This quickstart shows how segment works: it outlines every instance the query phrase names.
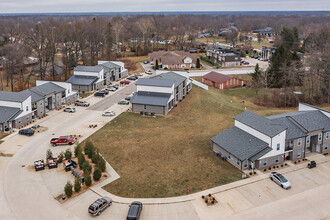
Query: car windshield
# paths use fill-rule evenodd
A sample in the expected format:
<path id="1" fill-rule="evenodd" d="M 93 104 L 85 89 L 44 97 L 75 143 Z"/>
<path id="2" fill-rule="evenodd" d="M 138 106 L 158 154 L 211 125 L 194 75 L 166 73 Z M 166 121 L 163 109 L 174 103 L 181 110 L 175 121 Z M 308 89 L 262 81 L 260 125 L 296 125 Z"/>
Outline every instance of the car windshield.
<path id="1" fill-rule="evenodd" d="M 94 211 L 95 211 L 95 207 L 91 205 L 89 208 L 89 210 Z"/>
<path id="2" fill-rule="evenodd" d="M 280 174 L 278 174 L 278 176 L 281 182 L 286 183 L 284 182 L 288 182 L 288 181 L 285 177 Z"/>

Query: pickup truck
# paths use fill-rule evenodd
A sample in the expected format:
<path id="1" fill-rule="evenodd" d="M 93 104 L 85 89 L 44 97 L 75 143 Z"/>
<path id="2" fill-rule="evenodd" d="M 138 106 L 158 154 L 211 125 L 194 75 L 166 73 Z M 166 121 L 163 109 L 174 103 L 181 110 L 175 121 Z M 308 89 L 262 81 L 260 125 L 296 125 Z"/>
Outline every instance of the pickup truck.
<path id="1" fill-rule="evenodd" d="M 76 138 L 69 136 L 61 136 L 58 138 L 52 138 L 50 141 L 50 143 L 54 146 L 56 146 L 60 144 L 66 144 L 71 145 L 75 143 L 76 139 Z"/>
<path id="2" fill-rule="evenodd" d="M 47 164 L 50 170 L 52 168 L 57 168 L 58 164 L 57 162 L 57 158 L 55 158 L 51 157 L 47 159 Z"/>

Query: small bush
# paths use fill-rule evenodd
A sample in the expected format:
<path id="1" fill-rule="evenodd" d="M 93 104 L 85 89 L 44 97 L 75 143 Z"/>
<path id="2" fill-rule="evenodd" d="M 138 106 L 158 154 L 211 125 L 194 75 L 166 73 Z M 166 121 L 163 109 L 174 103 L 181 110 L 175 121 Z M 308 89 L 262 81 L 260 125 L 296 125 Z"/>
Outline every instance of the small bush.
<path id="1" fill-rule="evenodd" d="M 285 166 L 287 166 L 287 163 L 285 163 Z"/>
<path id="2" fill-rule="evenodd" d="M 269 170 L 271 170 L 271 167 L 269 167 Z"/>
<path id="3" fill-rule="evenodd" d="M 264 171 L 268 170 L 266 169 L 265 167 Z"/>
<path id="4" fill-rule="evenodd" d="M 298 160 L 298 163 L 300 163 L 300 160 Z"/>
<path id="5" fill-rule="evenodd" d="M 67 159 L 67 160 L 72 158 L 72 153 L 70 149 L 67 149 L 65 152 L 64 157 L 65 155 L 65 159 Z"/>
<path id="6" fill-rule="evenodd" d="M 91 175 L 89 174 L 87 174 L 86 176 L 85 174 L 84 181 L 86 185 L 86 186 L 90 186 L 92 183 Z"/>
<path id="7" fill-rule="evenodd" d="M 101 169 L 97 167 L 98 168 L 95 168 L 93 175 L 93 179 L 97 181 L 101 178 L 102 173 Z"/>
<path id="8" fill-rule="evenodd" d="M 213 200 L 211 202 L 213 205 L 215 201 Z"/>
<path id="9" fill-rule="evenodd" d="M 256 174 L 255 170 L 254 173 L 255 174 Z"/>
<path id="10" fill-rule="evenodd" d="M 92 167 L 88 161 L 87 160 L 83 162 L 82 167 L 84 174 L 90 174 L 92 170 Z"/>
<path id="11" fill-rule="evenodd" d="M 65 153 L 61 152 L 58 157 L 58 163 L 62 163 L 64 158 L 64 154 Z"/>
<path id="12" fill-rule="evenodd" d="M 46 153 L 46 159 L 48 159 L 54 156 L 53 155 L 53 154 L 51 150 L 49 148 Z"/>
<path id="13" fill-rule="evenodd" d="M 250 172 L 249 175 L 252 175 L 252 172 Z"/>
<path id="14" fill-rule="evenodd" d="M 275 166 L 273 166 L 273 169 L 275 169 Z"/>
<path id="15" fill-rule="evenodd" d="M 98 153 L 93 153 L 93 154 L 91 159 L 94 164 L 98 164 L 98 163 L 100 156 Z"/>
<path id="16" fill-rule="evenodd" d="M 76 177 L 74 184 L 74 188 L 75 192 L 79 192 L 81 188 L 81 181 L 77 178 Z"/>
<path id="17" fill-rule="evenodd" d="M 205 199 L 205 203 L 208 203 L 208 201 L 209 200 Z"/>
<path id="18" fill-rule="evenodd" d="M 78 157 L 81 152 L 82 154 L 82 149 L 80 145 L 77 145 L 76 147 L 75 145 L 74 152 L 75 157 Z"/>
<path id="19" fill-rule="evenodd" d="M 64 188 L 64 193 L 65 191 L 66 196 L 70 197 L 71 196 L 73 192 L 72 187 L 73 189 L 73 186 L 70 181 L 68 181 Z"/>
<path id="20" fill-rule="evenodd" d="M 283 164 L 280 166 L 283 167 Z"/>
<path id="21" fill-rule="evenodd" d="M 85 161 L 86 161 L 85 156 L 81 153 L 79 153 L 78 158 L 78 163 L 81 170 L 82 168 L 82 166 Z"/>
<path id="22" fill-rule="evenodd" d="M 296 161 L 293 163 L 296 164 L 298 162 Z"/>
<path id="23" fill-rule="evenodd" d="M 85 145 L 84 151 L 86 155 L 88 155 L 89 158 L 92 158 L 93 154 L 95 150 L 95 148 L 92 142 L 91 141 L 87 141 Z"/>
<path id="24" fill-rule="evenodd" d="M 202 195 L 202 199 L 206 198 L 204 197 L 206 196 Z"/>
<path id="25" fill-rule="evenodd" d="M 101 170 L 103 173 L 106 169 L 106 162 L 100 155 L 99 158 L 97 165 Z"/>
<path id="26" fill-rule="evenodd" d="M 211 194 L 208 194 L 209 197 L 211 197 Z"/>

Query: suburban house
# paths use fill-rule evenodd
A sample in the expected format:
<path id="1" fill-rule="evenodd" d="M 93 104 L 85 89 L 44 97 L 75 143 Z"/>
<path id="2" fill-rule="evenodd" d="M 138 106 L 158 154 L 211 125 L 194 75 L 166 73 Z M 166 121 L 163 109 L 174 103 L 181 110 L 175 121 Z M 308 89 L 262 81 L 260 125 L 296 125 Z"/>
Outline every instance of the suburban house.
<path id="1" fill-rule="evenodd" d="M 264 27 L 266 28 L 258 29 L 253 30 L 253 33 L 259 34 L 263 36 L 268 36 L 270 37 L 274 35 L 277 35 L 277 32 L 274 31 L 273 28 L 269 27 Z"/>
<path id="2" fill-rule="evenodd" d="M 97 90 L 101 89 L 104 86 L 108 85 L 112 82 L 119 80 L 124 77 L 128 76 L 128 70 L 124 68 L 124 63 L 119 61 L 98 61 L 98 65 L 94 66 L 78 66 L 74 68 L 74 74 L 66 81 L 72 84 L 72 89 L 81 92 L 85 92 Z"/>
<path id="3" fill-rule="evenodd" d="M 149 53 L 149 58 L 150 62 L 153 62 L 155 66 L 156 65 L 156 61 L 157 59 L 159 69 L 188 69 L 195 68 L 196 66 L 197 59 L 198 57 L 188 52 L 180 51 L 158 51 L 156 52 Z"/>
<path id="4" fill-rule="evenodd" d="M 273 47 L 262 47 L 261 50 L 259 59 L 264 61 L 268 61 L 275 52 L 275 48 Z"/>
<path id="5" fill-rule="evenodd" d="M 240 87 L 244 85 L 244 81 L 240 79 L 230 76 L 216 72 L 213 71 L 203 76 L 202 77 L 202 83 L 206 84 L 213 87 L 220 89 L 226 89 Z"/>
<path id="6" fill-rule="evenodd" d="M 136 83 L 136 91 L 131 101 L 132 105 L 132 112 L 139 112 L 142 114 L 153 114 L 166 115 L 170 110 L 176 106 L 178 102 L 185 98 L 185 97 L 189 92 L 191 90 L 192 86 L 191 80 L 187 77 L 173 72 L 165 72 L 150 78 L 140 78 Z"/>
<path id="7" fill-rule="evenodd" d="M 49 81 L 37 80 L 36 83 L 37 86 L 24 90 L 20 92 L 10 92 L 0 91 L 0 131 L 8 131 L 14 128 L 18 128 L 25 125 L 30 122 L 35 118 L 44 116 L 48 111 L 55 109 L 60 109 L 65 104 L 70 104 L 74 102 L 79 98 L 77 92 L 72 91 L 71 84 L 64 82 Z"/>
<path id="8" fill-rule="evenodd" d="M 13 128 L 17 128 L 23 126 L 32 121 L 31 95 L 27 94 L 24 92 L 14 92 L 0 91 L 0 131 L 9 131 Z"/>
<path id="9" fill-rule="evenodd" d="M 281 164 L 286 160 L 298 160 L 304 158 L 307 152 L 317 152 L 322 153 L 329 152 L 330 138 L 330 112 L 318 108 L 307 104 L 299 103 L 299 111 L 266 117 L 260 116 L 250 111 L 246 111 L 240 114 L 235 117 L 235 125 L 221 133 L 211 138 L 213 151 L 224 158 L 235 166 L 242 170 L 254 168 L 261 169 Z"/>
<path id="10" fill-rule="evenodd" d="M 206 51 L 206 57 L 213 62 L 222 66 L 223 67 L 228 67 L 237 66 L 241 65 L 241 60 L 240 55 L 234 52 L 227 49 L 218 49 L 212 50 L 212 49 Z"/>

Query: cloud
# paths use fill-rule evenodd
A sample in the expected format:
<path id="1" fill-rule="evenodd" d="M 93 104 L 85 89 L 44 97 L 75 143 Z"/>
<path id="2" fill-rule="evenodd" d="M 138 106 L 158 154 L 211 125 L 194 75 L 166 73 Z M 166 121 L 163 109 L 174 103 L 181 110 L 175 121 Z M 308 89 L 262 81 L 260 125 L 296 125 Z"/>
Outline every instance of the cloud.
<path id="1" fill-rule="evenodd" d="M 132 11 L 136 12 L 155 11 L 277 11 L 318 10 L 327 11 L 325 10 L 330 10 L 330 0 L 324 0 L 259 0 L 237 0 L 233 1 L 223 0 L 207 0 L 203 1 L 197 0 L 134 0 L 55 0 L 0 0 L 0 13 L 36 13 L 59 12 L 121 12 Z"/>

